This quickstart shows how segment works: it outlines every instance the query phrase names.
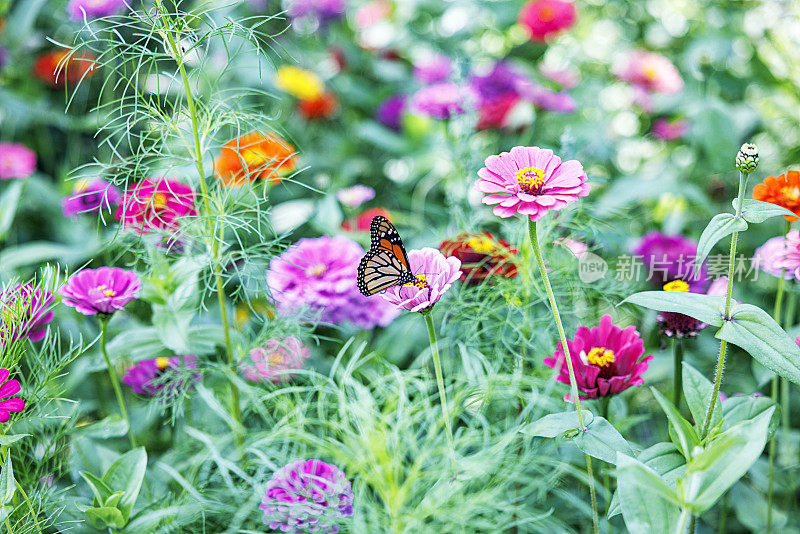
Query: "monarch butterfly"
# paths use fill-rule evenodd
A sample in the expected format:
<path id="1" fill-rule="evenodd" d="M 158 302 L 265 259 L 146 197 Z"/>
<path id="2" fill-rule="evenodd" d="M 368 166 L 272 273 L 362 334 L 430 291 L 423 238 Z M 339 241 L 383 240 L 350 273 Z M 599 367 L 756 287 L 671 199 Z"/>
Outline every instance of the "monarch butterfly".
<path id="1" fill-rule="evenodd" d="M 357 285 L 362 294 L 370 296 L 394 286 L 413 283 L 417 280 L 410 270 L 408 258 L 401 239 L 395 227 L 383 216 L 376 216 L 372 220 L 370 227 L 371 246 L 358 266 Z"/>

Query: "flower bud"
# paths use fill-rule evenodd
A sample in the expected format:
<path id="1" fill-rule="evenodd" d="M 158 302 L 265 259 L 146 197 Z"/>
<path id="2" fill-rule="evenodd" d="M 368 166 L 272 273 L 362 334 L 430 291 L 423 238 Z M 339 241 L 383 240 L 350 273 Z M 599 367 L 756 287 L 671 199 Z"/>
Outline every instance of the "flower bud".
<path id="1" fill-rule="evenodd" d="M 736 166 L 739 171 L 743 173 L 749 174 L 755 171 L 759 162 L 758 149 L 755 144 L 745 143 L 741 147 L 736 157 Z"/>

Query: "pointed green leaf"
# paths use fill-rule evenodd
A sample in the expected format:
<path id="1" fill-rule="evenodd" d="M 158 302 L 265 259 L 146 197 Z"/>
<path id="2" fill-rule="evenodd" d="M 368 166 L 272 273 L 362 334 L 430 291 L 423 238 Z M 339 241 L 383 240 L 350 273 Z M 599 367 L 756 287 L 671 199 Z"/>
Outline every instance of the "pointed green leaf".
<path id="1" fill-rule="evenodd" d="M 26 437 L 31 435 L 27 434 L 15 434 L 13 435 L 0 435 L 0 445 L 4 446 L 8 446 Z"/>
<path id="2" fill-rule="evenodd" d="M 617 455 L 618 451 L 628 455 L 634 454 L 626 439 L 616 430 L 612 424 L 602 417 L 595 417 L 583 432 L 578 431 L 578 433 L 573 439 L 576 446 L 586 454 L 612 464 L 616 462 Z"/>
<path id="3" fill-rule="evenodd" d="M 139 447 L 128 452 L 115 461 L 103 477 L 103 482 L 114 491 L 124 491 L 124 495 L 118 506 L 126 523 L 138 497 L 145 474 L 147 463 L 147 455 L 144 447 Z"/>
<path id="4" fill-rule="evenodd" d="M 800 384 L 800 349 L 792 338 L 763 310 L 755 306 L 747 304 L 736 304 L 731 314 L 731 320 L 726 322 L 715 334 L 717 338 L 725 340 L 742 348 L 760 363 L 780 376 L 796 384 Z"/>
<path id="5" fill-rule="evenodd" d="M 658 392 L 655 388 L 651 387 L 651 390 L 662 409 L 667 416 L 670 426 L 670 435 L 678 449 L 685 458 L 690 458 L 692 450 L 699 444 L 700 440 L 692 425 L 684 418 L 680 414 L 676 407 Z"/>
<path id="6" fill-rule="evenodd" d="M 667 291 L 644 291 L 630 296 L 620 303 L 632 303 L 650 309 L 658 311 L 675 312 L 684 314 L 714 326 L 721 326 L 723 322 L 725 298 L 694 293 Z"/>
<path id="7" fill-rule="evenodd" d="M 116 529 L 123 528 L 127 522 L 123 517 L 119 509 L 114 507 L 110 508 L 102 507 L 91 507 L 85 513 L 87 518 L 91 525 L 100 530 L 105 530 L 110 527 Z"/>
<path id="8" fill-rule="evenodd" d="M 751 199 L 744 199 L 743 203 L 742 216 L 747 222 L 756 223 L 760 223 L 770 218 L 778 216 L 790 216 L 795 217 L 794 213 L 784 207 L 774 204 Z M 735 198 L 732 202 L 734 209 L 738 209 L 738 198 Z"/>
<path id="9" fill-rule="evenodd" d="M 774 411 L 769 425 L 768 438 L 773 435 L 780 421 L 780 408 L 772 398 L 766 396 L 753 394 L 755 395 L 737 395 L 729 397 L 722 403 L 723 417 L 723 430 L 726 430 L 734 425 L 743 421 L 754 419 L 759 415 L 774 407 Z"/>
<path id="10" fill-rule="evenodd" d="M 107 486 L 103 480 L 88 472 L 81 472 L 80 475 L 87 483 L 92 491 L 94 496 L 93 505 L 96 506 L 101 506 L 113 492 L 113 490 Z"/>
<path id="11" fill-rule="evenodd" d="M 616 461 L 620 504 L 627 529 L 633 534 L 665 534 L 670 532 L 670 526 L 676 524 L 679 513 L 679 501 L 675 490 L 668 485 L 656 472 L 635 458 L 619 453 Z"/>
<path id="12" fill-rule="evenodd" d="M 747 222 L 740 218 L 736 218 L 735 215 L 728 213 L 722 213 L 713 217 L 703 232 L 698 243 L 696 259 L 695 260 L 695 272 L 699 271 L 700 267 L 712 249 L 714 245 L 727 236 L 737 232 L 745 231 L 748 227 Z"/>
<path id="13" fill-rule="evenodd" d="M 13 472 L 13 468 L 10 451 L 6 451 L 6 453 L 0 473 L 0 504 L 7 504 L 11 502 L 16 490 L 16 485 Z"/>
<path id="14" fill-rule="evenodd" d="M 574 430 L 579 428 L 579 424 L 576 410 L 571 410 L 565 412 L 550 414 L 543 417 L 527 425 L 520 430 L 522 433 L 537 437 L 554 438 L 570 430 Z M 593 416 L 591 412 L 583 409 L 582 413 L 584 425 L 590 424 L 593 420 Z"/>
<path id="15" fill-rule="evenodd" d="M 713 384 L 699 371 L 686 362 L 683 362 L 683 393 L 695 423 L 695 426 L 699 428 L 704 423 L 713 390 Z M 711 427 L 716 426 L 721 420 L 721 403 L 717 400 L 712 416 Z"/>

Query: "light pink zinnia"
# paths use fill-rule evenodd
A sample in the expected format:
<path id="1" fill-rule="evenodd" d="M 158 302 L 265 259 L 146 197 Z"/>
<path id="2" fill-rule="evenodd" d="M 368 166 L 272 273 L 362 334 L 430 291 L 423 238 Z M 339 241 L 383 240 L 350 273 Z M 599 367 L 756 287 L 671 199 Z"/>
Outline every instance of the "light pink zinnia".
<path id="1" fill-rule="evenodd" d="M 631 326 L 622 329 L 612 323 L 611 315 L 606 314 L 601 318 L 599 326 L 590 329 L 584 326 L 578 328 L 573 339 L 567 341 L 578 389 L 586 394 L 579 396 L 581 400 L 607 396 L 619 393 L 633 386 L 643 385 L 644 381 L 641 375 L 648 369 L 648 362 L 654 357 L 650 355 L 643 358 L 644 344 L 635 327 Z M 544 364 L 552 368 L 557 368 L 561 371 L 555 380 L 570 385 L 569 373 L 560 341 L 553 356 L 544 359 Z M 571 396 L 567 393 L 564 400 L 571 401 Z"/>
<path id="2" fill-rule="evenodd" d="M 366 202 L 375 198 L 375 190 L 371 187 L 359 184 L 357 184 L 350 187 L 341 189 L 336 192 L 337 199 L 343 204 L 354 209 Z"/>
<path id="3" fill-rule="evenodd" d="M 249 351 L 249 361 L 242 362 L 240 369 L 246 378 L 254 382 L 270 382 L 275 383 L 288 381 L 292 375 L 291 370 L 301 369 L 310 355 L 310 350 L 295 337 L 288 337 L 283 339 L 270 339 L 263 346 L 255 348 Z"/>
<path id="4" fill-rule="evenodd" d="M 800 230 L 791 230 L 785 237 L 787 249 L 788 249 L 783 258 L 777 265 L 782 268 L 786 268 L 787 274 L 790 273 L 795 279 L 800 280 Z"/>
<path id="5" fill-rule="evenodd" d="M 426 247 L 421 249 L 409 251 L 408 256 L 411 271 L 418 281 L 413 284 L 391 287 L 381 296 L 387 301 L 403 309 L 413 312 L 429 310 L 444 294 L 461 275 L 461 261 L 454 256 L 446 257 L 437 249 Z"/>
<path id="6" fill-rule="evenodd" d="M 576 160 L 563 161 L 550 150 L 537 147 L 527 147 L 517 146 L 506 152 L 488 157 L 485 161 L 485 166 L 478 171 L 479 179 L 475 186 L 478 191 L 489 194 L 483 198 L 483 204 L 494 205 L 493 214 L 503 218 L 510 217 L 518 213 L 529 216 L 531 221 L 538 221 L 550 210 L 559 210 L 565 207 L 568 203 L 577 201 L 579 197 L 587 196 L 590 190 L 586 175 L 581 164 Z"/>
<path id="7" fill-rule="evenodd" d="M 26 179 L 36 171 L 36 157 L 35 153 L 24 145 L 17 143 L 0 143 L 0 179 L 4 180 L 13 179 Z"/>
<path id="8" fill-rule="evenodd" d="M 800 254 L 794 256 L 794 264 L 787 262 L 787 255 L 790 251 L 790 249 L 787 238 L 783 236 L 778 236 L 769 239 L 760 247 L 755 251 L 751 262 L 753 267 L 775 277 L 783 277 L 788 280 L 795 277 L 794 272 L 800 265 Z"/>
<path id="9" fill-rule="evenodd" d="M 651 130 L 654 137 L 666 141 L 679 139 L 683 137 L 688 133 L 689 127 L 689 122 L 685 119 L 680 118 L 672 120 L 669 120 L 665 118 L 659 118 L 654 123 Z"/>
<path id="10" fill-rule="evenodd" d="M 673 63 L 666 57 L 657 53 L 639 50 L 632 53 L 628 58 L 626 63 L 615 69 L 615 73 L 619 78 L 647 91 L 668 94 L 675 94 L 682 90 L 684 83 L 679 72 Z"/>

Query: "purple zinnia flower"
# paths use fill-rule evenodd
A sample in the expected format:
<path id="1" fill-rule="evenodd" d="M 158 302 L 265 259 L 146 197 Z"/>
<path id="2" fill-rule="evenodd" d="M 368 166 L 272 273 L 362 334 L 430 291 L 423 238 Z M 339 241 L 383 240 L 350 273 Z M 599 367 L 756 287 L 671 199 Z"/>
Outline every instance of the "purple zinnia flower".
<path id="1" fill-rule="evenodd" d="M 67 217 L 93 212 L 97 212 L 103 209 L 110 210 L 118 205 L 121 199 L 121 193 L 114 185 L 99 179 L 93 179 L 91 180 L 79 180 L 74 187 L 73 194 L 64 197 L 61 202 L 63 215 Z"/>
<path id="2" fill-rule="evenodd" d="M 66 9 L 69 16 L 73 21 L 83 21 L 84 17 L 90 19 L 115 15 L 130 7 L 127 0 L 70 0 Z"/>
<path id="3" fill-rule="evenodd" d="M 8 339 L 3 341 L 13 342 L 21 338 L 25 337 L 34 342 L 42 340 L 46 334 L 46 326 L 53 318 L 54 314 L 49 309 L 55 299 L 49 291 L 34 287 L 32 284 L 22 284 L 14 287 L 7 287 L 0 295 L 0 339 L 8 335 Z"/>
<path id="4" fill-rule="evenodd" d="M 566 340 L 572 362 L 578 389 L 587 395 L 579 395 L 581 400 L 598 398 L 619 393 L 633 386 L 643 385 L 644 381 L 641 375 L 648 369 L 648 362 L 654 357 L 650 355 L 643 358 L 644 344 L 635 327 L 631 326 L 622 329 L 613 324 L 611 316 L 607 314 L 602 317 L 598 326 L 590 329 L 584 326 L 578 328 L 572 340 Z M 555 377 L 558 382 L 570 384 L 569 374 L 561 342 L 559 342 L 553 356 L 544 359 L 544 364 L 561 372 Z M 568 402 L 572 399 L 568 392 L 564 397 Z"/>
<path id="5" fill-rule="evenodd" d="M 447 119 L 465 112 L 474 102 L 475 96 L 471 88 L 448 82 L 444 82 L 422 88 L 413 95 L 411 108 L 418 113 L 436 119 Z"/>
<path id="6" fill-rule="evenodd" d="M 260 507 L 264 513 L 263 521 L 270 529 L 294 533 L 306 532 L 339 533 L 339 520 L 353 515 L 353 494 L 350 482 L 342 471 L 335 466 L 316 459 L 294 461 L 275 472 L 267 485 L 266 492 Z"/>
<path id="7" fill-rule="evenodd" d="M 343 15 L 346 9 L 346 4 L 345 0 L 293 0 L 290 4 L 288 10 L 289 16 L 293 19 L 305 19 L 314 22 L 318 25 L 324 27 L 338 19 Z"/>
<path id="8" fill-rule="evenodd" d="M 518 95 L 517 85 L 521 82 L 527 81 L 527 77 L 507 62 L 501 61 L 494 64 L 491 70 L 484 75 L 473 74 L 470 78 L 470 85 L 475 91 L 479 98 L 478 106 L 480 107 L 486 103 L 511 95 Z"/>
<path id="9" fill-rule="evenodd" d="M 0 179 L 4 180 L 11 179 L 26 179 L 36 171 L 36 154 L 24 145 L 17 143 L 0 143 Z"/>
<path id="10" fill-rule="evenodd" d="M 394 131 L 400 131 L 402 127 L 402 117 L 406 107 L 406 97 L 403 95 L 393 95 L 384 100 L 378 107 L 376 111 L 376 118 L 378 121 Z"/>
<path id="11" fill-rule="evenodd" d="M 413 72 L 415 79 L 421 83 L 428 85 L 448 80 L 452 73 L 453 69 L 452 63 L 449 57 L 443 54 L 436 53 L 424 56 L 415 62 Z"/>
<path id="12" fill-rule="evenodd" d="M 12 397 L 20 392 L 21 388 L 19 383 L 16 379 L 8 380 L 10 373 L 9 369 L 0 368 L 0 423 L 6 423 L 10 418 L 10 412 L 20 413 L 25 407 L 25 403 L 23 399 L 18 397 Z"/>
<path id="13" fill-rule="evenodd" d="M 131 387 L 134 392 L 142 395 L 155 396 L 165 388 L 170 392 L 183 385 L 185 381 L 178 379 L 171 381 L 165 380 L 165 376 L 173 375 L 177 378 L 181 376 L 183 371 L 197 369 L 197 357 L 193 355 L 162 357 L 151 359 L 142 360 L 129 367 L 121 381 Z M 202 376 L 198 373 L 190 373 L 190 385 L 200 381 Z"/>
<path id="14" fill-rule="evenodd" d="M 369 201 L 375 197 L 375 190 L 371 187 L 358 184 L 347 188 L 341 189 L 336 192 L 337 199 L 343 204 L 354 209 L 359 207 L 365 202 Z"/>
<path id="15" fill-rule="evenodd" d="M 97 269 L 84 269 L 71 276 L 68 280 L 59 290 L 59 294 L 63 297 L 62 303 L 68 306 L 73 307 L 80 313 L 86 315 L 109 315 L 124 308 L 131 301 L 138 298 L 137 294 L 141 287 L 141 282 L 135 272 L 114 267 L 101 267 Z"/>
<path id="16" fill-rule="evenodd" d="M 681 235 L 669 235 L 656 231 L 651 231 L 643 236 L 633 250 L 633 255 L 640 256 L 652 282 L 659 287 L 668 282 L 675 280 L 683 280 L 689 283 L 691 292 L 703 292 L 708 282 L 708 278 L 705 265 L 702 266 L 697 275 L 694 274 L 694 265 L 697 254 L 697 247 L 696 242 Z"/>
<path id="17" fill-rule="evenodd" d="M 350 322 L 360 328 L 371 329 L 377 326 L 387 326 L 399 313 L 394 307 L 379 299 L 370 299 L 362 295 L 356 285 L 357 267 L 365 251 L 358 243 L 344 236 L 325 236 L 317 238 L 305 238 L 300 240 L 281 255 L 273 258 L 266 276 L 268 285 L 276 301 L 278 311 L 282 313 L 295 312 L 304 308 L 319 312 L 319 321 L 335 325 Z"/>
<path id="18" fill-rule="evenodd" d="M 389 287 L 381 296 L 387 301 L 403 309 L 413 312 L 424 312 L 430 309 L 462 274 L 460 260 L 454 256 L 446 257 L 437 249 L 427 247 L 422 249 L 409 251 L 408 256 L 411 271 L 417 281 L 413 284 Z"/>
<path id="19" fill-rule="evenodd" d="M 263 346 L 255 348 L 249 351 L 250 361 L 245 361 L 240 365 L 240 369 L 247 379 L 256 382 L 271 382 L 275 383 L 288 381 L 293 374 L 287 371 L 295 369 L 301 369 L 310 355 L 310 351 L 301 341 L 294 337 L 289 337 L 282 339 L 270 339 Z"/>
<path id="20" fill-rule="evenodd" d="M 517 88 L 521 97 L 530 102 L 537 108 L 547 111 L 566 114 L 573 113 L 576 109 L 576 102 L 567 91 L 556 92 L 548 89 L 530 80 L 523 80 L 517 84 Z"/>

